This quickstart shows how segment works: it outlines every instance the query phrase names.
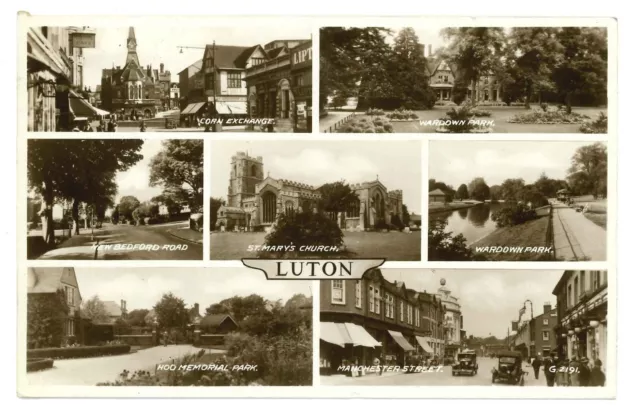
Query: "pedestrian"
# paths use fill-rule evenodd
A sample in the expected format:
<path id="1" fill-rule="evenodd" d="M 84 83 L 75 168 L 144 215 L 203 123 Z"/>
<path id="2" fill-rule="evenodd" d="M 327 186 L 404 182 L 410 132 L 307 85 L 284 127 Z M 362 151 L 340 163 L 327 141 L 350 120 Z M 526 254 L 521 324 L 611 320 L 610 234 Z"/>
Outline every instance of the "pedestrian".
<path id="1" fill-rule="evenodd" d="M 569 375 L 568 371 L 569 361 L 566 359 L 562 359 L 558 364 L 558 370 L 556 371 L 557 377 L 556 381 L 558 386 L 569 386 Z"/>
<path id="2" fill-rule="evenodd" d="M 573 357 L 569 363 L 568 371 L 569 375 L 569 386 L 580 386 L 578 377 L 579 371 L 579 363 L 577 357 Z"/>
<path id="3" fill-rule="evenodd" d="M 538 354 L 534 359 L 532 362 L 532 366 L 534 370 L 534 375 L 536 380 L 540 379 L 539 378 L 539 373 L 542 362 L 540 359 L 540 353 L 538 353 Z"/>
<path id="4" fill-rule="evenodd" d="M 146 132 L 146 125 L 144 121 L 142 121 L 140 125 L 140 132 Z"/>
<path id="5" fill-rule="evenodd" d="M 600 359 L 595 359 L 594 366 L 590 374 L 590 386 L 605 386 L 606 380 L 606 376 L 602 369 L 602 363 Z"/>
<path id="6" fill-rule="evenodd" d="M 591 374 L 591 370 L 589 367 L 589 361 L 587 357 L 581 358 L 581 361 L 578 370 L 579 386 L 590 386 Z"/>
<path id="7" fill-rule="evenodd" d="M 554 361 L 551 357 L 546 357 L 544 361 L 544 372 L 547 384 L 547 386 L 552 387 L 554 386 L 555 382 L 556 365 Z"/>
<path id="8" fill-rule="evenodd" d="M 376 374 L 381 376 L 382 374 L 382 367 L 380 359 L 376 357 L 373 362 L 375 368 L 375 372 Z"/>

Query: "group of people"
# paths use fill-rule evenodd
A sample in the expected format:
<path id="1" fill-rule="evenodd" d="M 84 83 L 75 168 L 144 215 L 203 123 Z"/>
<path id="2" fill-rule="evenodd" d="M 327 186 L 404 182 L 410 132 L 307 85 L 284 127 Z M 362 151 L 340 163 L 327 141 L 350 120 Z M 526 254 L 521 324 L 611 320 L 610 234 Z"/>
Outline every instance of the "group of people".
<path id="1" fill-rule="evenodd" d="M 606 376 L 602 369 L 602 361 L 596 358 L 592 364 L 587 357 L 574 357 L 570 359 L 561 359 L 556 355 L 544 357 L 543 359 L 539 352 L 532 362 L 535 378 L 539 380 L 540 369 L 542 369 L 544 375 L 548 386 L 604 386 L 606 381 Z"/>

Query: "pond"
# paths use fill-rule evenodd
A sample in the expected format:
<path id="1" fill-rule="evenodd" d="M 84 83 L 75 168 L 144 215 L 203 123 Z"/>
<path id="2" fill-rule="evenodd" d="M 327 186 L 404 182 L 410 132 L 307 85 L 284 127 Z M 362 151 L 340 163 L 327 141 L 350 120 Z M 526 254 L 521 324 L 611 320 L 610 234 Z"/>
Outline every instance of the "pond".
<path id="1" fill-rule="evenodd" d="M 501 209 L 506 204 L 494 202 L 496 203 L 486 203 L 481 205 L 445 212 L 429 214 L 430 219 L 438 219 L 447 221 L 446 232 L 452 232 L 456 235 L 461 233 L 467 240 L 467 245 L 469 245 L 493 232 L 497 227 L 495 222 L 491 220 L 491 214 Z"/>

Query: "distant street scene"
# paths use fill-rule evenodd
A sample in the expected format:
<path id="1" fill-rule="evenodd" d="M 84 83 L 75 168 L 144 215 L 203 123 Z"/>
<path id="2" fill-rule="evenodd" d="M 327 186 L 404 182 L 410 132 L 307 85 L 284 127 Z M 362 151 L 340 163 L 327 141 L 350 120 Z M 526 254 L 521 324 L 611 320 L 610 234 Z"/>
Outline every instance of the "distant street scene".
<path id="1" fill-rule="evenodd" d="M 605 386 L 608 360 L 607 344 L 608 274 L 604 271 L 520 270 L 458 270 L 377 269 L 366 272 L 362 280 L 327 280 L 320 283 L 320 385 L 381 386 Z"/>
<path id="2" fill-rule="evenodd" d="M 607 28 L 600 27 L 446 27 L 431 25 L 427 27 L 325 27 L 320 29 L 320 131 L 327 133 L 608 133 L 607 98 L 607 69 L 608 61 Z"/>
<path id="3" fill-rule="evenodd" d="M 359 142 L 301 142 L 283 141 L 255 142 L 217 141 L 211 146 L 212 176 L 210 208 L 211 260 L 229 260 L 258 257 L 273 258 L 308 257 L 318 258 L 381 257 L 396 261 L 419 261 L 421 257 L 421 209 L 420 198 L 421 144 L 416 141 Z"/>
<path id="4" fill-rule="evenodd" d="M 240 268 L 222 270 L 195 268 L 115 268 L 104 269 L 64 267 L 60 268 L 29 268 L 27 294 L 27 380 L 29 385 L 110 386 L 301 386 L 312 384 L 312 308 L 311 287 L 308 282 L 270 283 L 265 280 L 261 272 Z M 186 276 L 190 280 L 175 280 Z"/>
<path id="5" fill-rule="evenodd" d="M 60 140 L 29 140 L 28 154 L 29 196 L 27 202 L 27 255 L 29 259 L 110 260 L 158 260 L 175 259 L 198 260 L 203 259 L 202 232 L 203 144 L 201 140 Z"/>
<path id="6" fill-rule="evenodd" d="M 255 133 L 312 132 L 312 28 L 287 20 L 286 26 L 276 22 L 271 26 L 258 27 L 249 25 L 238 31 L 227 28 L 173 27 L 153 25 L 141 25 L 137 27 L 30 27 L 27 34 L 28 53 L 28 131 L 98 132 L 251 132 Z"/>
<path id="7" fill-rule="evenodd" d="M 605 261 L 607 257 L 607 147 L 605 143 L 559 142 L 464 142 L 431 143 L 429 151 L 429 260 L 440 261 L 454 260 L 497 261 Z"/>

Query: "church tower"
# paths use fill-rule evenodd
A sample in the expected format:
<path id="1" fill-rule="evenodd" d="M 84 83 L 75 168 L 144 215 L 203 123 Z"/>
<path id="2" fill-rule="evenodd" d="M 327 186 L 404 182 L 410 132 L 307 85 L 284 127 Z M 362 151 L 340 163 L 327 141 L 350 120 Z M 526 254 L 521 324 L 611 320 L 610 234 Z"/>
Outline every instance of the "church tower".
<path id="1" fill-rule="evenodd" d="M 255 196 L 255 186 L 264 179 L 263 164 L 262 156 L 254 158 L 243 152 L 238 152 L 231 159 L 230 179 L 229 183 L 227 200 L 227 206 L 241 208 L 243 199 Z"/>
<path id="2" fill-rule="evenodd" d="M 134 28 L 129 26 L 129 32 L 127 40 L 127 56 L 125 66 L 129 64 L 130 62 L 134 62 L 138 67 L 140 66 L 139 61 L 137 54 L 136 47 L 137 49 L 137 43 L 135 35 Z"/>

